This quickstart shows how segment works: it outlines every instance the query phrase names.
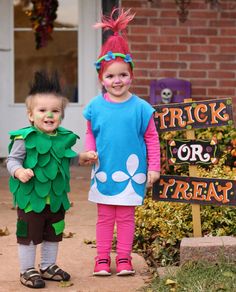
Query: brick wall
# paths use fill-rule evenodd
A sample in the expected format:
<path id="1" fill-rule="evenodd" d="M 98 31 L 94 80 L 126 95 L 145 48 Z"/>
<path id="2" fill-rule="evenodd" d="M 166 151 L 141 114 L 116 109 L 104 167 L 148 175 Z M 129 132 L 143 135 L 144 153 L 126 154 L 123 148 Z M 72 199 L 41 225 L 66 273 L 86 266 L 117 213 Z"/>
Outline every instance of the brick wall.
<path id="1" fill-rule="evenodd" d="M 132 90 L 141 97 L 148 99 L 150 90 L 150 80 L 171 77 L 179 78 L 189 80 L 192 84 L 192 98 L 196 100 L 203 99 L 233 97 L 235 117 L 236 117 L 236 0 L 231 0 L 217 1 L 221 4 L 217 7 L 211 7 L 210 3 L 204 0 L 191 0 L 191 2 L 187 7 L 188 13 L 186 22 L 180 22 L 178 12 L 179 8 L 176 4 L 175 0 L 122 0 L 120 5 L 124 8 L 131 8 L 136 13 L 136 17 L 130 24 L 128 30 L 128 36 L 130 47 L 135 63 L 135 77 Z"/>

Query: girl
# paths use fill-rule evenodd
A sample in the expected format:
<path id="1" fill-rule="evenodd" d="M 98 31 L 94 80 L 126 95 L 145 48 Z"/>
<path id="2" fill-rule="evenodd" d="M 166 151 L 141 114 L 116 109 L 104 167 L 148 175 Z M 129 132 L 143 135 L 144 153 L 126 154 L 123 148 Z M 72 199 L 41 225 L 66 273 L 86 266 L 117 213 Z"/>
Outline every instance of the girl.
<path id="1" fill-rule="evenodd" d="M 115 8 L 109 17 L 103 17 L 102 22 L 95 25 L 96 28 L 111 29 L 114 33 L 106 41 L 95 64 L 101 84 L 105 90 L 105 94 L 100 94 L 91 100 L 84 110 L 84 115 L 87 120 L 86 143 L 86 150 L 97 151 L 98 161 L 92 172 L 91 187 L 89 193 L 89 200 L 97 204 L 98 217 L 96 227 L 97 256 L 95 262 L 94 275 L 102 276 L 111 275 L 110 264 L 110 255 L 115 223 L 117 228 L 117 241 L 116 272 L 118 276 L 135 274 L 131 260 L 131 254 L 135 228 L 135 206 L 142 205 L 145 193 L 146 183 L 150 186 L 159 179 L 160 171 L 160 150 L 159 141 L 153 118 L 154 109 L 145 101 L 129 91 L 132 82 L 134 64 L 126 40 L 122 35 L 128 23 L 134 16 L 128 11 L 121 10 L 117 19 L 113 20 L 114 13 L 119 12 Z"/>

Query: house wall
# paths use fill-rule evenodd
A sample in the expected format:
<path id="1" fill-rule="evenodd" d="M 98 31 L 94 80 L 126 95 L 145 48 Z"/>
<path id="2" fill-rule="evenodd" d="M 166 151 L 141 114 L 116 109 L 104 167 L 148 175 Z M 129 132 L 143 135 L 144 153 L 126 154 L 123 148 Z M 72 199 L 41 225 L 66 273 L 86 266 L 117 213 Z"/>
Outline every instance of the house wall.
<path id="1" fill-rule="evenodd" d="M 132 12 L 136 12 L 136 17 L 130 24 L 128 30 L 128 36 L 131 52 L 133 56 L 135 64 L 133 90 L 137 94 L 146 99 L 148 99 L 150 91 L 150 80 L 171 77 L 179 78 L 189 80 L 192 85 L 192 98 L 195 100 L 204 99 L 232 97 L 234 106 L 234 114 L 236 119 L 236 4 L 236 0 L 231 0 L 217 1 L 221 4 L 213 8 L 206 0 L 191 0 L 191 2 L 187 7 L 188 13 L 186 22 L 180 22 L 178 12 L 179 8 L 174 0 L 122 0 L 121 6 L 124 8 L 131 8 Z"/>

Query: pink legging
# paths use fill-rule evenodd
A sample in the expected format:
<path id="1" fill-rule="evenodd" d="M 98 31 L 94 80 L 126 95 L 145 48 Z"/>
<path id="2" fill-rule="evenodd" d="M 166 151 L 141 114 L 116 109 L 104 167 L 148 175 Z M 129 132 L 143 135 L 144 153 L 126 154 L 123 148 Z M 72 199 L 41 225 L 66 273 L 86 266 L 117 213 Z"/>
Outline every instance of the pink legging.
<path id="1" fill-rule="evenodd" d="M 97 253 L 99 257 L 106 257 L 110 255 L 112 244 L 114 228 L 115 222 L 117 229 L 117 244 L 116 251 L 118 255 L 127 256 L 131 254 L 133 242 L 135 227 L 135 206 L 119 206 L 113 205 L 97 204 L 98 215 L 96 227 L 96 233 Z"/>

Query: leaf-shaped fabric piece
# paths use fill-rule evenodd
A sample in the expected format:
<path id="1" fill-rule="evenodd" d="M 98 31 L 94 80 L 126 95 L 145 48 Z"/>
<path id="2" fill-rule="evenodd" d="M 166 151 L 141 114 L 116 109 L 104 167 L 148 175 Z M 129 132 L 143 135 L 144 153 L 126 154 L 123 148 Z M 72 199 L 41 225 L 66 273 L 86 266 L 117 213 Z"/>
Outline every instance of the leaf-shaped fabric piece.
<path id="1" fill-rule="evenodd" d="M 36 178 L 35 183 L 35 190 L 38 196 L 42 198 L 46 197 L 50 192 L 51 186 L 51 182 L 49 179 L 48 181 L 43 183 L 39 181 Z"/>
<path id="2" fill-rule="evenodd" d="M 64 180 L 65 180 L 66 177 L 65 172 L 63 167 L 59 164 L 58 166 L 59 170 L 59 171 L 61 174 Z"/>
<path id="3" fill-rule="evenodd" d="M 52 188 L 55 194 L 55 195 L 59 196 L 64 192 L 65 186 L 65 179 L 64 181 L 63 177 L 59 171 L 56 177 L 52 182 Z"/>
<path id="4" fill-rule="evenodd" d="M 68 210 L 70 208 L 71 204 L 66 193 L 64 193 L 62 197 L 62 203 L 65 210 Z"/>
<path id="5" fill-rule="evenodd" d="M 76 139 L 79 138 L 78 136 L 71 132 L 71 133 L 65 136 L 65 146 L 66 150 L 67 148 L 71 148 L 76 142 Z"/>
<path id="6" fill-rule="evenodd" d="M 52 145 L 52 141 L 50 140 L 50 136 L 47 135 L 42 133 L 43 134 L 38 134 L 36 138 L 36 148 L 39 153 L 39 154 L 43 154 L 47 153 L 50 149 Z"/>
<path id="7" fill-rule="evenodd" d="M 58 165 L 61 163 L 61 158 L 58 157 L 53 149 L 51 149 L 50 152 L 51 156 L 57 161 Z"/>
<path id="8" fill-rule="evenodd" d="M 66 149 L 65 152 L 65 157 L 72 158 L 77 156 L 77 153 L 74 151 L 70 149 Z"/>
<path id="9" fill-rule="evenodd" d="M 11 176 L 9 180 L 9 189 L 11 193 L 15 193 L 15 192 L 17 189 L 20 183 L 21 182 L 17 179 L 15 179 Z"/>
<path id="10" fill-rule="evenodd" d="M 80 137 L 76 134 L 73 132 L 72 131 L 60 126 L 57 130 L 60 135 L 66 135 L 67 138 L 70 134 L 71 135 L 73 136 L 77 139 L 80 139 Z"/>
<path id="11" fill-rule="evenodd" d="M 25 195 L 18 189 L 15 194 L 17 205 L 18 205 L 20 209 L 25 209 L 28 204 L 30 200 L 31 196 Z"/>
<path id="12" fill-rule="evenodd" d="M 34 172 L 34 176 L 28 183 L 24 184 L 13 178 L 10 179 L 9 184 L 11 192 L 13 192 L 13 197 L 14 203 L 23 209 L 26 208 L 30 208 L 34 211 L 39 213 L 45 208 L 47 195 L 49 195 L 50 201 L 50 207 L 53 212 L 57 212 L 62 206 L 67 210 L 71 206 L 66 193 L 71 190 L 69 182 L 70 174 L 70 158 L 75 157 L 77 154 L 70 148 L 75 144 L 78 137 L 77 135 L 70 131 L 61 127 L 57 128 L 57 136 L 51 136 L 41 132 L 32 126 L 26 128 L 11 132 L 11 142 L 9 146 L 9 150 L 12 147 L 14 140 L 18 136 L 25 141 L 26 157 L 22 167 L 31 168 Z"/>
<path id="13" fill-rule="evenodd" d="M 28 127 L 22 128 L 17 130 L 11 131 L 9 133 L 10 137 L 22 136 L 24 140 L 30 133 L 37 131 L 36 130 L 34 127 L 30 126 Z"/>
<path id="14" fill-rule="evenodd" d="M 32 207 L 33 211 L 37 212 L 35 213 L 40 213 L 44 209 L 46 204 L 45 203 L 45 198 L 42 198 L 38 196 L 36 192 L 33 192 L 30 197 L 30 203 Z"/>
<path id="15" fill-rule="evenodd" d="M 50 178 L 46 177 L 42 169 L 42 168 L 36 166 L 34 169 L 34 174 L 36 178 L 39 182 L 44 183 L 48 181 L 49 179 Z"/>
<path id="16" fill-rule="evenodd" d="M 52 157 L 51 157 L 49 162 L 43 169 L 44 173 L 48 178 L 52 180 L 55 179 L 56 176 L 58 171 L 58 167 L 56 162 L 54 158 Z"/>
<path id="17" fill-rule="evenodd" d="M 52 142 L 52 148 L 56 155 L 56 156 L 60 158 L 64 157 L 65 151 L 65 146 L 60 143 L 61 139 L 61 136 L 55 136 L 57 137 L 53 137 Z"/>
<path id="18" fill-rule="evenodd" d="M 20 182 L 20 184 L 18 190 L 20 192 L 25 195 L 29 195 L 32 190 L 34 186 L 34 178 L 31 178 L 28 182 L 24 183 Z"/>
<path id="19" fill-rule="evenodd" d="M 69 167 L 69 160 L 64 158 L 62 160 L 62 166 L 64 170 L 65 175 L 68 177 L 70 176 Z"/>
<path id="20" fill-rule="evenodd" d="M 28 149 L 25 159 L 24 164 L 23 164 L 25 168 L 32 168 L 30 169 L 34 168 L 37 163 L 38 158 L 38 154 L 35 150 L 34 148 L 32 149 Z"/>
<path id="21" fill-rule="evenodd" d="M 27 129 L 32 128 L 30 127 L 25 127 L 27 128 L 23 128 L 16 130 L 10 131 L 9 133 L 10 137 L 12 137 L 22 135 L 23 132 Z"/>
<path id="22" fill-rule="evenodd" d="M 33 133 L 29 133 L 31 134 L 27 136 L 27 139 L 25 139 L 25 147 L 29 149 L 35 148 L 36 146 L 36 139 L 37 133 L 35 132 L 31 132 Z"/>
<path id="23" fill-rule="evenodd" d="M 61 158 L 64 157 L 65 153 L 65 148 L 61 145 L 62 146 L 58 145 L 56 146 L 58 147 L 53 147 L 53 149 L 57 157 Z"/>
<path id="24" fill-rule="evenodd" d="M 65 184 L 65 190 L 68 194 L 70 191 L 70 183 L 69 179 L 66 179 Z"/>
<path id="25" fill-rule="evenodd" d="M 57 212 L 60 208 L 62 203 L 62 196 L 56 196 L 53 191 L 52 193 L 51 191 L 50 196 L 50 208 L 53 213 Z"/>
<path id="26" fill-rule="evenodd" d="M 11 144 L 10 142 L 8 149 L 10 153 L 10 151 L 14 142 L 15 137 L 20 136 L 24 139 L 30 134 L 36 131 L 34 127 L 27 127 L 14 131 L 10 131 L 9 133 L 11 141 Z"/>
<path id="27" fill-rule="evenodd" d="M 50 152 L 43 154 L 39 154 L 38 157 L 38 164 L 40 167 L 44 167 L 50 160 Z"/>
<path id="28" fill-rule="evenodd" d="M 17 205 L 16 198 L 15 194 L 13 194 L 12 199 L 13 206 L 16 207 Z"/>

